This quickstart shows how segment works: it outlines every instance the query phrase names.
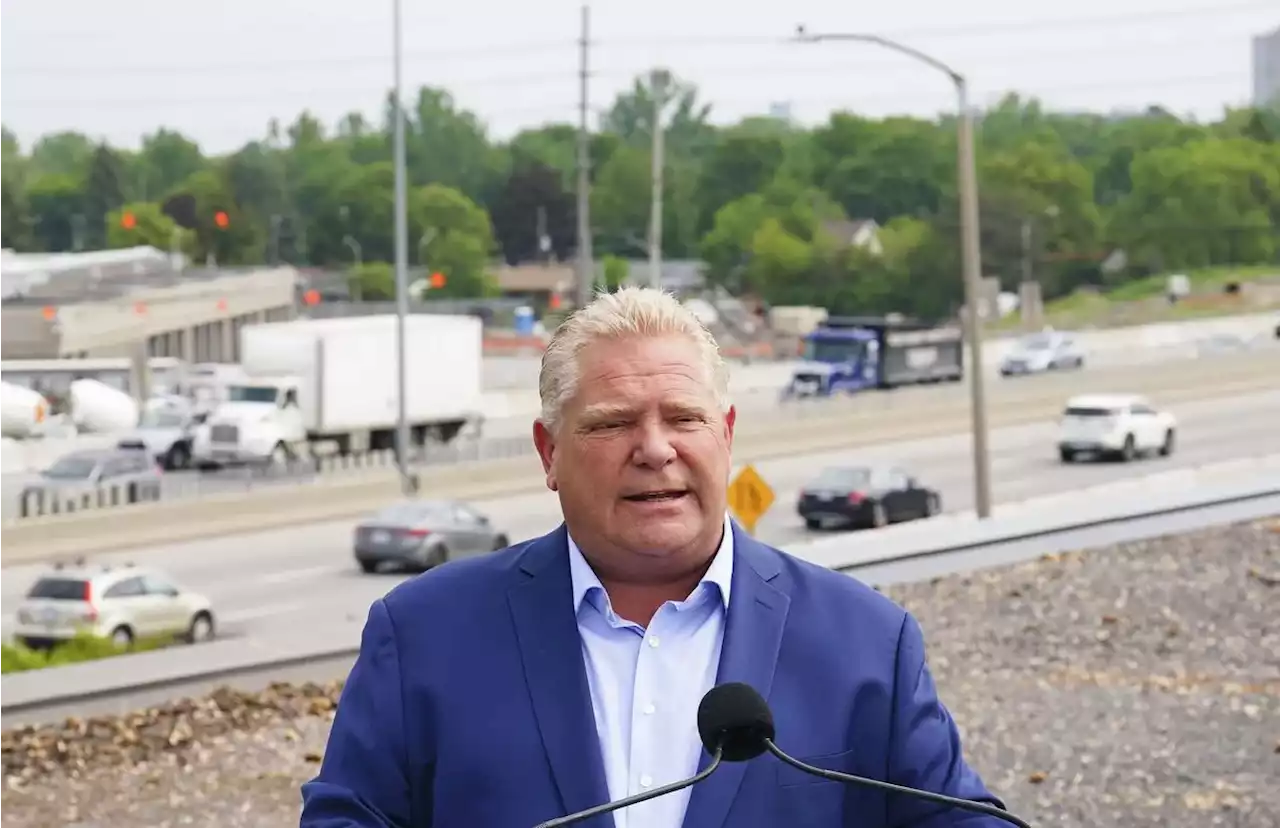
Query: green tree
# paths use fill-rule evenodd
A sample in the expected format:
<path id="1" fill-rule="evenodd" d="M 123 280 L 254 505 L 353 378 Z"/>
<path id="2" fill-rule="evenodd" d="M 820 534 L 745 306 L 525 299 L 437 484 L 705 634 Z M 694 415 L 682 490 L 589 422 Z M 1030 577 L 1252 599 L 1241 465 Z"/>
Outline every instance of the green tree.
<path id="1" fill-rule="evenodd" d="M 60 252 L 85 249 L 85 235 L 87 228 L 85 214 L 85 196 L 82 177 L 66 174 L 46 174 L 35 178 L 26 193 L 32 217 L 31 233 L 38 249 L 51 252 Z"/>
<path id="2" fill-rule="evenodd" d="M 157 200 L 184 181 L 204 169 L 206 161 L 198 145 L 178 132 L 162 128 L 144 138 L 132 172 L 133 179 L 127 188 L 137 200 Z"/>
<path id="3" fill-rule="evenodd" d="M 487 212 L 456 189 L 436 184 L 415 190 L 410 206 L 411 227 L 426 241 L 422 246 L 424 263 L 430 271 L 444 274 L 447 284 L 437 292 L 439 296 L 474 297 L 490 295 L 495 287 L 487 271 L 495 246 L 491 221 Z"/>
<path id="4" fill-rule="evenodd" d="M 1131 174 L 1134 187 L 1110 215 L 1110 237 L 1129 252 L 1130 259 L 1155 270 L 1192 268 L 1220 264 L 1245 264 L 1275 261 L 1280 243 L 1280 147 L 1236 138 L 1202 140 L 1177 147 L 1167 147 L 1149 151 L 1135 159 Z"/>
<path id="5" fill-rule="evenodd" d="M 84 184 L 83 199 L 83 210 L 87 221 L 85 243 L 88 249 L 100 249 L 106 245 L 106 219 L 109 213 L 121 206 L 126 200 L 126 164 L 121 155 L 105 145 L 98 145 L 90 160 Z"/>
<path id="6" fill-rule="evenodd" d="M 167 251 L 177 250 L 189 254 L 193 251 L 194 233 L 180 227 L 162 211 L 160 205 L 150 202 L 140 202 L 124 205 L 107 215 L 105 231 L 107 247 L 115 249 L 139 246 L 148 246 Z"/>
<path id="7" fill-rule="evenodd" d="M 33 146 L 30 158 L 30 164 L 32 175 L 60 175 L 81 178 L 85 173 L 95 148 L 94 143 L 86 136 L 77 132 L 62 132 L 43 136 Z"/>

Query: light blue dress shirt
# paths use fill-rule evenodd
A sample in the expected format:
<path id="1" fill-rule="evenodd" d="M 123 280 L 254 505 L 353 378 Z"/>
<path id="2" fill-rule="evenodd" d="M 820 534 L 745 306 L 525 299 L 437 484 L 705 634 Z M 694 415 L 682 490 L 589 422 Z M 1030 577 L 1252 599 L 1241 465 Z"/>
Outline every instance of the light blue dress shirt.
<path id="1" fill-rule="evenodd" d="M 715 684 L 729 599 L 734 556 L 732 527 L 726 515 L 723 541 L 705 576 L 686 600 L 662 604 L 647 629 L 619 617 L 612 609 L 607 593 L 572 538 L 568 540 L 573 592 L 587 676 L 610 799 L 615 801 L 695 774 L 703 751 L 696 727 L 696 712 L 702 696 Z M 615 828 L 680 828 L 692 790 L 688 789 L 614 812 Z"/>

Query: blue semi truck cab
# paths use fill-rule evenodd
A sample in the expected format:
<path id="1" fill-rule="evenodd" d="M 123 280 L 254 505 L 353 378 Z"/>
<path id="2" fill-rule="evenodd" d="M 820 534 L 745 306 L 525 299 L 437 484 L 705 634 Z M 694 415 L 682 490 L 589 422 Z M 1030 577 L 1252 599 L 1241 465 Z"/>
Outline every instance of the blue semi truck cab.
<path id="1" fill-rule="evenodd" d="M 854 393 L 874 389 L 889 389 L 905 385 L 960 381 L 964 372 L 964 337 L 959 325 L 937 325 L 872 317 L 839 317 L 828 319 L 805 338 L 803 357 L 784 392 L 783 397 L 828 396 L 839 393 Z"/>

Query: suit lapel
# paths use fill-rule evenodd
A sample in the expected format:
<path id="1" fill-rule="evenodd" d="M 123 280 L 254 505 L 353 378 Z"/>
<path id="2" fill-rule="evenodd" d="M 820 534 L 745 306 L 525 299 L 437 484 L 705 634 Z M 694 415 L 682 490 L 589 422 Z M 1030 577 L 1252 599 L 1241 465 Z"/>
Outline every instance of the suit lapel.
<path id="1" fill-rule="evenodd" d="M 765 698 L 769 697 L 789 604 L 789 595 L 772 583 L 781 571 L 778 554 L 747 536 L 734 522 L 735 559 L 729 608 L 716 684 L 742 682 L 751 685 Z M 746 773 L 747 763 L 725 763 L 711 777 L 694 788 L 683 823 L 684 828 L 721 828 Z M 709 757 L 704 753 L 698 768 L 706 767 Z"/>
<path id="2" fill-rule="evenodd" d="M 566 814 L 607 802 L 608 794 L 574 609 L 567 549 L 567 533 L 564 526 L 532 543 L 520 558 L 521 581 L 508 592 L 526 679 L 541 736 Z M 589 821 L 583 825 L 612 828 L 612 817 Z"/>

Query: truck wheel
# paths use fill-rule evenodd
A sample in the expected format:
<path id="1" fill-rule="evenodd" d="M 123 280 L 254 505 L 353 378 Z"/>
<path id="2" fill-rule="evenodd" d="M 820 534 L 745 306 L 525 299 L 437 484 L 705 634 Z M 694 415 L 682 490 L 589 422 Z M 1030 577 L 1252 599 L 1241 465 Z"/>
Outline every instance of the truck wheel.
<path id="1" fill-rule="evenodd" d="M 191 455 L 189 447 L 183 443 L 175 443 L 168 451 L 165 456 L 163 464 L 165 469 L 170 470 L 183 470 L 189 467 L 191 463 Z"/>
<path id="2" fill-rule="evenodd" d="M 275 445 L 269 457 L 269 465 L 274 468 L 283 468 L 288 465 L 290 458 L 290 453 L 287 447 L 282 441 Z"/>

